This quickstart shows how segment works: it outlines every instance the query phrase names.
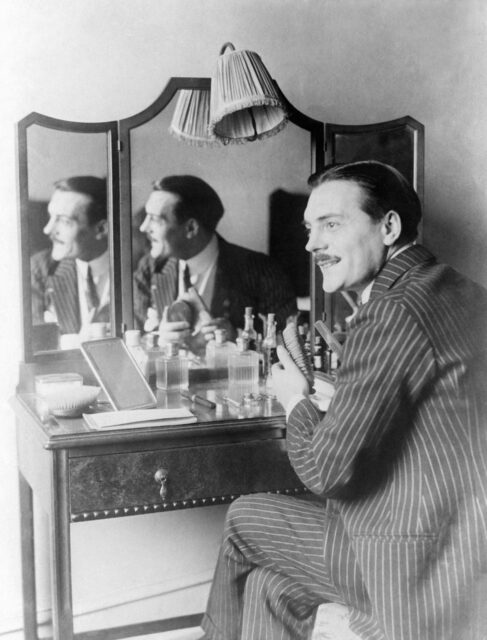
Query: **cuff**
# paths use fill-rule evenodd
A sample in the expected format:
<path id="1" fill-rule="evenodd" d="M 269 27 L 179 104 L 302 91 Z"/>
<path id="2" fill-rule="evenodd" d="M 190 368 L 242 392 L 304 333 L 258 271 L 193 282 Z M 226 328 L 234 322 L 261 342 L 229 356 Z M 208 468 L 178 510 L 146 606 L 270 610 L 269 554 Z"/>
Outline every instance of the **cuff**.
<path id="1" fill-rule="evenodd" d="M 293 394 L 289 399 L 287 403 L 285 408 L 286 414 L 286 420 L 288 420 L 290 415 L 290 414 L 296 405 L 302 400 L 306 399 L 307 396 L 306 396 L 302 394 Z"/>

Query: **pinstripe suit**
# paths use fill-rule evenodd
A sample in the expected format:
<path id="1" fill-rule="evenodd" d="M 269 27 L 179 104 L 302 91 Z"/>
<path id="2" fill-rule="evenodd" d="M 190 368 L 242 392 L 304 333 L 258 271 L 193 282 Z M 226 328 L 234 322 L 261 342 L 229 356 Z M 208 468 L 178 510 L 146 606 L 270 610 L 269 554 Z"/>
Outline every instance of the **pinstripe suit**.
<path id="1" fill-rule="evenodd" d="M 324 418 L 306 398 L 296 405 L 288 418 L 287 451 L 295 471 L 310 490 L 327 500 L 312 506 L 306 517 L 282 496 L 247 497 L 232 504 L 204 626 L 209 638 L 305 638 L 316 601 L 333 600 L 350 606 L 350 627 L 362 638 L 369 640 L 442 640 L 486 638 L 487 628 L 475 631 L 473 619 L 483 613 L 471 605 L 478 599 L 479 578 L 485 578 L 487 567 L 486 405 L 487 340 L 484 325 L 487 320 L 487 293 L 446 266 L 439 265 L 426 249 L 415 245 L 390 260 L 375 279 L 370 299 L 352 319 L 334 396 Z M 249 578 L 270 571 L 259 593 L 245 603 Z M 298 570 L 289 567 L 296 558 L 288 544 L 295 536 L 294 548 L 308 548 Z M 315 570 L 316 544 L 322 544 L 322 571 Z M 253 635 L 246 632 L 245 620 L 255 620 L 261 630 Z M 243 632 L 235 614 L 239 600 Z M 279 524 L 270 536 L 268 527 L 271 521 Z"/>
<path id="2" fill-rule="evenodd" d="M 64 334 L 79 333 L 81 326 L 79 303 L 78 280 L 75 259 L 65 258 L 58 262 L 52 260 L 50 250 L 46 249 L 35 254 L 31 259 L 31 285 L 32 307 L 32 320 L 33 326 L 44 324 L 44 312 L 52 305 L 55 310 L 60 333 Z M 91 322 L 109 322 L 109 305 L 103 305 L 98 309 Z"/>
<path id="3" fill-rule="evenodd" d="M 287 317 L 296 313 L 296 299 L 290 282 L 277 265 L 265 255 L 227 242 L 221 237 L 217 235 L 219 250 L 213 297 L 211 303 L 210 312 L 213 317 L 223 317 L 228 319 L 234 327 L 243 327 L 244 307 L 252 306 L 255 314 L 275 313 L 278 324 L 282 329 Z M 156 308 L 161 319 L 164 307 L 172 303 L 178 296 L 178 259 L 171 257 L 160 264 L 149 255 L 142 257 L 134 274 L 134 308 L 138 325 L 142 328 L 147 315 L 147 310 L 150 306 Z"/>

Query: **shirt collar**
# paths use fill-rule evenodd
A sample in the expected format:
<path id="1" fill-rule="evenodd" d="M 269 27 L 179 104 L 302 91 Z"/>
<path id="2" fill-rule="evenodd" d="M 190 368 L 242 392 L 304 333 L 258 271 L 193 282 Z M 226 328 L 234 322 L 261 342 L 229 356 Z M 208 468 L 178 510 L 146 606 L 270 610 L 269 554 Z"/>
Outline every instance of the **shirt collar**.
<path id="1" fill-rule="evenodd" d="M 109 253 L 107 249 L 103 254 L 91 261 L 87 262 L 82 260 L 76 259 L 77 267 L 81 274 L 86 278 L 87 276 L 88 264 L 91 268 L 93 277 L 97 277 L 104 274 L 108 272 L 109 266 Z"/>

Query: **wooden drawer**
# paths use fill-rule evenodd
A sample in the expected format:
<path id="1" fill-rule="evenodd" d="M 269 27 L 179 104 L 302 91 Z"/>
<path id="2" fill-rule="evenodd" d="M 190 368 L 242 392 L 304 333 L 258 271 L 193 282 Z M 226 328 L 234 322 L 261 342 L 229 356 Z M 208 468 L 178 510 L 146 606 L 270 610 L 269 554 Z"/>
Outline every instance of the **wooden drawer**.
<path id="1" fill-rule="evenodd" d="M 179 448 L 91 456 L 70 459 L 69 468 L 72 521 L 126 515 L 144 512 L 198 506 L 228 502 L 240 494 L 264 491 L 300 492 L 302 487 L 289 462 L 285 449 L 285 441 L 281 439 L 272 439 L 239 443 Z M 167 476 L 165 497 L 160 496 L 161 484 L 154 479 L 155 473 L 163 468 Z"/>

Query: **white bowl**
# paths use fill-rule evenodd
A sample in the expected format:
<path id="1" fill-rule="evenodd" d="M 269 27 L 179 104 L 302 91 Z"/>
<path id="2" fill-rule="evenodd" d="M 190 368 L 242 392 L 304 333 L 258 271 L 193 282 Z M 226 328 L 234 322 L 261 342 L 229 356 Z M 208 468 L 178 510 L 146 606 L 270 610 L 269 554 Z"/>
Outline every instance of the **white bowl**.
<path id="1" fill-rule="evenodd" d="M 49 410 L 54 416 L 61 417 L 79 417 L 97 398 L 101 390 L 100 386 L 84 385 L 65 388 L 62 392 L 56 391 L 43 393 L 42 396 L 49 408 Z"/>

